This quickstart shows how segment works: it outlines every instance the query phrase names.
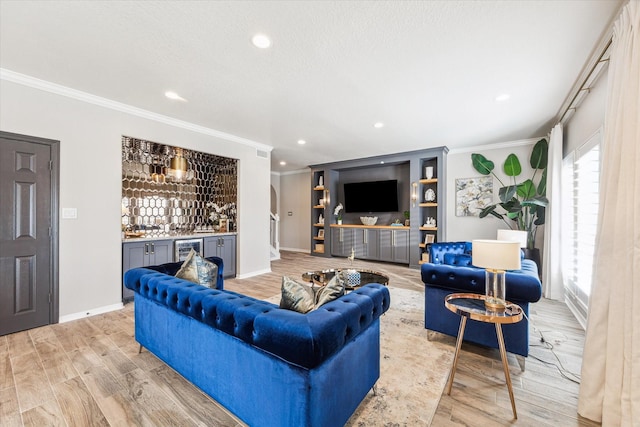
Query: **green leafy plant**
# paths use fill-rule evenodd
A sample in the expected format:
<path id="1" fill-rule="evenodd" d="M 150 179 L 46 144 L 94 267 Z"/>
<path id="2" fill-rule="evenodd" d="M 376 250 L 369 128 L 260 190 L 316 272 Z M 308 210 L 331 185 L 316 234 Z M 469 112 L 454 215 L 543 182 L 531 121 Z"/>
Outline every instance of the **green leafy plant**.
<path id="1" fill-rule="evenodd" d="M 533 171 L 531 178 L 517 184 L 516 179 L 522 172 L 522 166 L 517 156 L 512 153 L 507 156 L 503 165 L 503 173 L 512 180 L 506 185 L 494 172 L 495 164 L 480 154 L 475 153 L 471 155 L 473 167 L 483 175 L 493 175 L 502 185 L 499 191 L 500 202 L 485 207 L 480 213 L 480 219 L 490 215 L 502 220 L 512 229 L 527 231 L 527 248 L 532 250 L 535 246 L 535 240 L 537 227 L 545 223 L 545 208 L 549 205 L 546 196 L 546 186 L 548 146 L 547 140 L 543 138 L 534 145 L 530 156 L 529 163 Z"/>

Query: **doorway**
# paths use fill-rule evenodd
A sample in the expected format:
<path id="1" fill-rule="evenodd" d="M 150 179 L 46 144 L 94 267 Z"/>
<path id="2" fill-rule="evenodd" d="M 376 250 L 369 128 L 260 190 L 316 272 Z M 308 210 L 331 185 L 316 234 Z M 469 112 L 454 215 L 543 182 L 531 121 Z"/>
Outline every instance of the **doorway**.
<path id="1" fill-rule="evenodd" d="M 59 176 L 59 141 L 45 139 L 0 131 L 0 336 L 57 322 L 59 317 L 58 280 L 58 224 Z"/>

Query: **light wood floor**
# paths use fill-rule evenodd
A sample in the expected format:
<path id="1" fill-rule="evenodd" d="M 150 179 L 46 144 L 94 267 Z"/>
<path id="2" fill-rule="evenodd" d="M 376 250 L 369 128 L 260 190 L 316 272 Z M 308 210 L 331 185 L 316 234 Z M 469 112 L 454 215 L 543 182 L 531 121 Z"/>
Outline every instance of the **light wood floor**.
<path id="1" fill-rule="evenodd" d="M 133 337 L 133 304 L 128 304 L 124 309 L 67 323 L 48 326 L 0 337 L 0 426 L 239 426 L 243 424 L 148 352 L 138 353 L 138 346 Z M 523 373 L 514 356 L 508 356 L 519 418 L 513 419 L 498 352 L 464 343 L 451 396 L 443 395 L 432 426 L 501 426 L 506 425 L 591 426 L 597 424 L 579 418 L 576 413 L 578 385 L 562 377 L 557 368 L 558 358 L 567 370 L 574 373 L 580 373 L 584 333 L 564 304 L 544 299 L 532 306 L 532 319 L 547 343 L 554 346 L 555 355 L 540 342 L 540 332 L 531 330 L 532 348 Z M 273 272 L 252 278 L 225 280 L 225 288 L 263 299 L 279 293 L 282 274 L 298 279 L 303 271 L 349 266 L 345 259 L 326 259 L 293 252 L 283 252 L 282 259 L 271 264 Z M 372 263 L 356 260 L 355 267 L 373 269 L 389 274 L 391 286 L 417 290 L 423 290 L 418 270 L 386 263 Z M 453 353 L 455 345 L 453 338 L 433 333 L 432 339 L 449 343 Z"/>

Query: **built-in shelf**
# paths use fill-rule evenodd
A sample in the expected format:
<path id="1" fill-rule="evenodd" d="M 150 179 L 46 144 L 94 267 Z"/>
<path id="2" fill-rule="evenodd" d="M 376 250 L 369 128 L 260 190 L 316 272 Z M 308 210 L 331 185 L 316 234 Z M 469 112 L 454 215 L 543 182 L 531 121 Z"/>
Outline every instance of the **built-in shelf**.
<path id="1" fill-rule="evenodd" d="M 313 239 L 317 241 L 324 241 L 324 237 L 314 237 Z"/>
<path id="2" fill-rule="evenodd" d="M 430 149 L 338 162 L 312 165 L 309 186 L 311 197 L 310 245 L 312 254 L 325 256 L 349 256 L 352 248 L 361 245 L 361 251 L 356 250 L 356 257 L 364 259 L 401 263 L 416 267 L 427 259 L 428 243 L 443 241 L 446 228 L 446 218 L 444 210 L 446 203 L 446 156 L 448 151 L 447 147 L 435 147 Z M 344 183 L 382 180 L 391 178 L 397 179 L 401 193 L 398 212 L 383 213 L 377 225 L 369 226 L 359 223 L 357 213 L 346 213 L 343 217 L 344 224 L 332 224 L 336 205 L 344 202 Z M 395 226 L 390 223 L 401 215 L 408 210 L 411 226 Z M 380 239 L 366 247 L 362 241 L 367 238 L 372 242 L 375 234 Z M 397 246 L 389 246 L 389 236 L 396 239 Z M 314 238 L 324 234 L 324 241 Z M 318 233 L 323 228 L 324 233 Z"/>

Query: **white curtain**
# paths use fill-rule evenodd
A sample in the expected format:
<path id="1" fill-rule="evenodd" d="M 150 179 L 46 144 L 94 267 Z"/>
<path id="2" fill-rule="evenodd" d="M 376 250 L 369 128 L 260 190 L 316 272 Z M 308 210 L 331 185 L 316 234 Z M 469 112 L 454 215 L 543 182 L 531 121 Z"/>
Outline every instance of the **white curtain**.
<path id="1" fill-rule="evenodd" d="M 557 255 L 562 252 L 561 247 L 561 230 L 562 226 L 561 209 L 562 202 L 561 196 L 563 130 L 562 125 L 558 124 L 552 129 L 549 141 L 547 172 L 547 188 L 546 192 L 549 203 L 545 213 L 544 238 L 544 248 L 542 266 L 542 272 L 543 294 L 547 299 L 564 300 L 564 290 L 561 267 L 561 258 Z"/>
<path id="2" fill-rule="evenodd" d="M 600 208 L 594 262 L 593 282 L 586 333 L 578 407 L 579 414 L 595 421 L 601 421 L 603 426 L 640 426 L 640 104 L 640 1 L 631 0 L 623 9 L 614 26 L 608 85 L 608 95 L 605 118 L 600 195 Z"/>

